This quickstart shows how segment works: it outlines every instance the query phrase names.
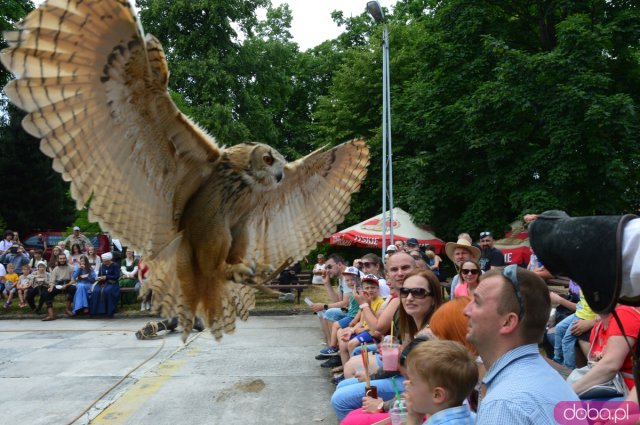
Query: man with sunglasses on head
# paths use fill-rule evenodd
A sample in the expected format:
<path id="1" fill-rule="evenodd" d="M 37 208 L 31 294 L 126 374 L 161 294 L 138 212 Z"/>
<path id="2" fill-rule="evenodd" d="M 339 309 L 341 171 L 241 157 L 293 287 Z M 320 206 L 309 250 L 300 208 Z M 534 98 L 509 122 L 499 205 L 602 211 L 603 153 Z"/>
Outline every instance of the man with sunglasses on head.
<path id="1" fill-rule="evenodd" d="M 319 316 L 326 341 L 329 344 L 332 323 L 346 317 L 346 312 L 342 310 L 348 308 L 350 295 L 352 291 L 345 283 L 342 276 L 346 266 L 344 259 L 340 256 L 336 254 L 331 254 L 326 260 L 322 277 L 325 288 L 329 297 L 332 302 L 327 304 L 316 303 L 310 304 L 310 309 L 315 313 L 323 312 Z M 338 291 L 336 292 L 331 284 L 331 279 L 338 279 Z M 327 358 L 330 356 L 321 356 L 321 358 Z"/>
<path id="2" fill-rule="evenodd" d="M 547 285 L 540 277 L 525 269 L 510 265 L 501 270 L 491 270 L 481 276 L 479 285 L 474 292 L 473 299 L 464 310 L 464 314 L 469 318 L 467 338 L 476 348 L 487 370 L 482 380 L 487 391 L 479 406 L 476 425 L 516 424 L 555 425 L 554 408 L 560 401 L 578 401 L 578 397 L 560 375 L 540 355 L 538 345 L 542 339 L 551 308 Z"/>
<path id="3" fill-rule="evenodd" d="M 480 242 L 481 254 L 479 262 L 482 270 L 484 272 L 496 267 L 503 267 L 505 264 L 504 255 L 501 251 L 494 247 L 495 241 L 491 232 L 489 231 L 484 231 L 480 233 Z"/>

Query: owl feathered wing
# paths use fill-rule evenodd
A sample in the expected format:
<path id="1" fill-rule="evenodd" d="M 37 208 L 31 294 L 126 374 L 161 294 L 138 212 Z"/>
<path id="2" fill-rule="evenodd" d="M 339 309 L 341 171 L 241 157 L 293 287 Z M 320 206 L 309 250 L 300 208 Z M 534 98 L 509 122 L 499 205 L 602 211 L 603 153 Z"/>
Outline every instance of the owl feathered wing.
<path id="1" fill-rule="evenodd" d="M 120 236 L 128 246 L 143 250 L 152 257 L 176 237 L 177 225 L 185 203 L 211 171 L 211 165 L 220 155 L 216 143 L 177 109 L 167 90 L 168 70 L 161 44 L 153 37 L 144 38 L 136 17 L 128 2 L 95 0 L 91 1 L 50 0 L 20 22 L 17 31 L 4 33 L 9 45 L 0 55 L 2 62 L 17 78 L 5 86 L 5 92 L 16 105 L 29 112 L 22 123 L 25 130 L 41 140 L 40 149 L 53 159 L 53 168 L 71 183 L 71 193 L 80 209 L 93 193 L 89 219 L 99 222 L 101 228 Z"/>
<path id="2" fill-rule="evenodd" d="M 254 210 L 249 226 L 249 244 L 247 250 L 248 259 L 260 263 L 278 265 L 290 258 L 296 261 L 302 258 L 319 242 L 335 231 L 350 209 L 352 194 L 358 191 L 366 175 L 369 162 L 369 149 L 363 140 L 353 140 L 329 149 L 320 149 L 296 161 L 286 164 L 282 184 L 276 189 L 265 194 Z"/>

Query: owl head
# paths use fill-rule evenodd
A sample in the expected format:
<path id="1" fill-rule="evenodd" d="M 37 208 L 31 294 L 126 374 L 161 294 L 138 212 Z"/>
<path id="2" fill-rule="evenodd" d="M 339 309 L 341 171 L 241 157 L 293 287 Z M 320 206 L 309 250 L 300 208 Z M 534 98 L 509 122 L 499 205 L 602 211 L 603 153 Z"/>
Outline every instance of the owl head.
<path id="1" fill-rule="evenodd" d="M 259 143 L 241 143 L 225 149 L 225 156 L 227 157 L 229 166 L 237 173 L 241 174 L 246 181 L 252 184 L 256 183 L 264 188 L 272 187 L 281 181 L 284 176 L 284 168 L 286 161 L 282 155 L 274 149 L 267 145 Z"/>

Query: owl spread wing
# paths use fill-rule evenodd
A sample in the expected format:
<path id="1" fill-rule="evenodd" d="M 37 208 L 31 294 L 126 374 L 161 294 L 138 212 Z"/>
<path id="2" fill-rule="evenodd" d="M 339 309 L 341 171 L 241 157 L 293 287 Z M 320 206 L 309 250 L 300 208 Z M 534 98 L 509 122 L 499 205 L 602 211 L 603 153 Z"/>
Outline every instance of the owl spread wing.
<path id="1" fill-rule="evenodd" d="M 349 211 L 352 194 L 358 191 L 366 175 L 369 162 L 369 149 L 363 140 L 352 140 L 328 150 L 320 149 L 298 160 L 286 165 L 283 180 L 278 189 L 266 193 L 255 209 L 249 225 L 249 243 L 246 256 L 257 263 L 270 264 L 276 267 L 291 257 L 296 261 L 302 258 L 320 241 L 336 230 L 336 226 L 342 222 Z"/>
<path id="2" fill-rule="evenodd" d="M 168 70 L 161 44 L 150 35 L 145 40 L 134 12 L 127 1 L 87 0 L 50 0 L 20 22 L 17 31 L 4 33 L 9 45 L 0 55 L 1 62 L 18 78 L 6 85 L 5 92 L 14 103 L 29 112 L 23 122 L 24 129 L 41 140 L 40 149 L 53 159 L 53 168 L 71 183 L 71 193 L 80 209 L 93 194 L 89 218 L 98 221 L 102 229 L 113 232 L 134 248 L 143 250 L 152 257 L 176 236 L 178 222 L 186 201 L 207 177 L 220 154 L 215 142 L 178 110 L 167 92 Z"/>

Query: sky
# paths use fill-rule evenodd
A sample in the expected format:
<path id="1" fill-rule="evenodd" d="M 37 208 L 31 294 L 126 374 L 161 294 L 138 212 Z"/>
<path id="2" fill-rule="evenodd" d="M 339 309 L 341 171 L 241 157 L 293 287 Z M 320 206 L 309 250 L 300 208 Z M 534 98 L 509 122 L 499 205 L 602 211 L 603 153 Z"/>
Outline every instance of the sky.
<path id="1" fill-rule="evenodd" d="M 291 33 L 294 39 L 303 51 L 316 46 L 328 39 L 332 39 L 338 36 L 342 31 L 332 20 L 330 15 L 333 10 L 339 10 L 343 11 L 345 17 L 356 16 L 365 11 L 367 0 L 322 0 L 318 1 L 308 0 L 271 0 L 274 7 L 284 3 L 288 3 L 292 11 L 293 17 Z M 396 0 L 379 0 L 380 4 L 389 10 L 396 2 Z M 37 6 L 45 0 L 35 0 L 34 2 Z"/>

